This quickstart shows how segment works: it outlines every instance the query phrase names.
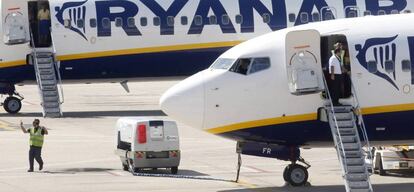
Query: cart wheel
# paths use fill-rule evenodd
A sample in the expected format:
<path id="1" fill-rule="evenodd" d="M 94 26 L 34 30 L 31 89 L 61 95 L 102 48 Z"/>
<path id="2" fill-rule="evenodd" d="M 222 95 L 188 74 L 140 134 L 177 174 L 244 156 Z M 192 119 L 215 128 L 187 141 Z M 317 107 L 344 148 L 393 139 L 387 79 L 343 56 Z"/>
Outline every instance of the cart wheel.
<path id="1" fill-rule="evenodd" d="M 173 174 L 177 174 L 178 172 L 178 167 L 171 167 L 171 173 Z"/>

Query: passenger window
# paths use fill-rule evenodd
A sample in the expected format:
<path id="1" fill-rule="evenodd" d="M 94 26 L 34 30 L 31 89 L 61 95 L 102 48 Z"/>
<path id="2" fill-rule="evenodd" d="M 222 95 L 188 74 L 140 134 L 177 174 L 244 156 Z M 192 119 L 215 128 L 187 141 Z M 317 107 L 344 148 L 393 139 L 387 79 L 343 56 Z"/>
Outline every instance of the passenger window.
<path id="1" fill-rule="evenodd" d="M 389 60 L 388 60 L 386 61 L 385 62 L 385 71 L 388 73 L 393 73 L 394 71 L 395 66 L 393 61 Z"/>
<path id="2" fill-rule="evenodd" d="M 242 24 L 243 22 L 243 16 L 241 15 L 236 15 L 236 23 L 238 24 Z"/>
<path id="3" fill-rule="evenodd" d="M 159 26 L 160 24 L 160 17 L 155 17 L 154 16 L 153 21 L 154 26 Z"/>
<path id="4" fill-rule="evenodd" d="M 147 26 L 148 24 L 148 19 L 146 17 L 142 17 L 141 16 L 140 21 L 141 26 Z"/>
<path id="5" fill-rule="evenodd" d="M 331 20 L 335 19 L 332 12 L 328 11 L 325 13 L 325 17 L 324 20 Z"/>
<path id="6" fill-rule="evenodd" d="M 228 25 L 230 23 L 230 19 L 228 15 L 222 15 L 222 22 L 224 25 Z"/>
<path id="7" fill-rule="evenodd" d="M 378 13 L 378 15 L 386 15 L 386 11 L 384 10 L 379 10 Z"/>
<path id="8" fill-rule="evenodd" d="M 94 18 L 93 18 L 89 20 L 90 26 L 92 28 L 96 28 L 97 26 L 97 20 Z"/>
<path id="9" fill-rule="evenodd" d="M 368 16 L 371 15 L 371 11 L 366 10 L 365 12 L 364 10 L 364 16 Z"/>
<path id="10" fill-rule="evenodd" d="M 194 18 L 194 21 L 195 25 L 201 26 L 203 22 L 202 21 L 202 17 L 200 15 L 196 15 Z"/>
<path id="11" fill-rule="evenodd" d="M 71 20 L 67 19 L 65 19 L 64 22 L 64 27 L 67 28 L 71 28 Z"/>
<path id="12" fill-rule="evenodd" d="M 309 16 L 306 12 L 302 12 L 300 15 L 301 23 L 308 23 L 309 21 Z"/>
<path id="13" fill-rule="evenodd" d="M 367 67 L 369 72 L 372 73 L 376 73 L 377 71 L 377 62 L 375 61 L 370 61 L 369 60 L 368 65 Z"/>
<path id="14" fill-rule="evenodd" d="M 217 24 L 217 17 L 215 15 L 211 15 L 209 18 L 209 23 L 212 24 Z"/>
<path id="15" fill-rule="evenodd" d="M 411 70 L 411 61 L 409 60 L 403 60 L 402 63 L 402 71 L 407 72 L 411 72 L 412 68 Z"/>
<path id="16" fill-rule="evenodd" d="M 399 14 L 399 11 L 397 10 L 391 10 L 391 14 Z"/>
<path id="17" fill-rule="evenodd" d="M 289 22 L 295 22 L 296 18 L 296 15 L 293 13 L 289 13 L 288 18 L 289 16 Z"/>
<path id="18" fill-rule="evenodd" d="M 254 59 L 248 72 L 248 74 L 250 74 L 265 70 L 269 68 L 270 68 L 270 59 L 268 58 L 254 58 Z"/>
<path id="19" fill-rule="evenodd" d="M 103 28 L 110 28 L 110 22 L 109 18 L 103 18 L 102 20 L 102 24 Z"/>
<path id="20" fill-rule="evenodd" d="M 115 26 L 118 27 L 122 27 L 123 25 L 123 19 L 121 17 L 117 17 L 116 19 L 115 17 Z"/>
<path id="21" fill-rule="evenodd" d="M 129 17 L 127 21 L 128 28 L 129 27 L 134 27 L 135 25 L 135 18 L 131 17 Z"/>
<path id="22" fill-rule="evenodd" d="M 348 11 L 346 16 L 347 18 L 351 18 L 358 17 L 358 14 L 357 10 L 350 10 L 349 13 Z"/>
<path id="23" fill-rule="evenodd" d="M 318 12 L 314 12 L 312 15 L 312 21 L 315 22 L 320 21 L 320 14 Z"/>
<path id="24" fill-rule="evenodd" d="M 181 19 L 181 24 L 183 25 L 187 25 L 188 23 L 188 18 L 186 16 L 182 16 Z"/>
<path id="25" fill-rule="evenodd" d="M 172 16 L 168 16 L 167 19 L 167 25 L 170 26 L 174 26 L 175 20 L 176 19 Z"/>
<path id="26" fill-rule="evenodd" d="M 77 27 L 80 28 L 84 28 L 84 20 L 83 19 L 79 19 L 78 21 L 77 19 Z"/>
<path id="27" fill-rule="evenodd" d="M 211 69 L 221 69 L 228 70 L 234 63 L 235 59 L 221 58 L 219 58 L 212 64 Z"/>
<path id="28" fill-rule="evenodd" d="M 263 22 L 268 24 L 269 22 L 270 24 L 271 17 L 270 19 L 270 14 L 266 13 L 265 12 L 262 16 L 263 20 Z"/>

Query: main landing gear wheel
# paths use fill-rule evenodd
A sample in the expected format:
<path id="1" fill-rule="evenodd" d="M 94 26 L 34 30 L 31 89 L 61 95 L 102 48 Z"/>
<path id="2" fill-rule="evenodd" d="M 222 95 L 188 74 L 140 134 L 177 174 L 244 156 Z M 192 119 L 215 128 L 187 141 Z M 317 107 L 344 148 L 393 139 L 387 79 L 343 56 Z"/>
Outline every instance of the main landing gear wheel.
<path id="1" fill-rule="evenodd" d="M 5 110 L 6 111 L 11 114 L 15 114 L 19 112 L 22 106 L 21 100 L 15 97 L 11 96 L 5 99 L 3 106 Z"/>
<path id="2" fill-rule="evenodd" d="M 308 173 L 307 168 L 301 165 L 297 164 L 289 164 L 285 169 L 283 174 L 284 180 L 288 183 L 293 186 L 302 186 L 306 184 L 308 180 Z"/>

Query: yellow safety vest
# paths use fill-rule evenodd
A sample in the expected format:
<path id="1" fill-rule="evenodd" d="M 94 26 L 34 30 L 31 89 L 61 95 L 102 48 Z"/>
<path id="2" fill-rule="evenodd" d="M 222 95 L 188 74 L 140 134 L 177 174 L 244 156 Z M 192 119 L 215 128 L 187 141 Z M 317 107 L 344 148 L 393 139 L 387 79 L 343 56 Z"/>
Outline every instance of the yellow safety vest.
<path id="1" fill-rule="evenodd" d="M 44 138 L 44 136 L 42 134 L 42 128 L 38 128 L 36 132 L 35 133 L 35 128 L 30 128 L 30 146 L 41 147 L 43 146 Z"/>

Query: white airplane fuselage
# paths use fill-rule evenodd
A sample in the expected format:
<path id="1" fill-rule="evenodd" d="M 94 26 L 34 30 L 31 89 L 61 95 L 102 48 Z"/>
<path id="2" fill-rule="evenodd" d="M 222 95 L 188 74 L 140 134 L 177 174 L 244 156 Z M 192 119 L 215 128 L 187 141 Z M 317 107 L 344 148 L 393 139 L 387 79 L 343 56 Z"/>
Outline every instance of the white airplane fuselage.
<path id="1" fill-rule="evenodd" d="M 395 13 L 414 10 L 414 2 L 403 0 L 380 1 L 350 0 L 339 1 L 335 0 L 310 1 L 298 0 L 228 0 L 224 1 L 214 0 L 176 0 L 172 1 L 138 0 L 113 1 L 103 0 L 51 0 L 47 1 L 9 0 L 2 0 L 0 6 L 3 20 L 0 26 L 0 82 L 14 84 L 36 79 L 33 68 L 26 60 L 27 56 L 32 50 L 28 42 L 21 44 L 7 44 L 9 24 L 7 17 L 14 14 L 19 14 L 23 24 L 22 28 L 30 39 L 29 27 L 36 28 L 36 23 L 31 21 L 37 17 L 36 13 L 28 14 L 34 11 L 33 3 L 38 2 L 48 3 L 50 10 L 52 43 L 56 58 L 60 63 L 60 71 L 63 80 L 71 80 L 75 82 L 93 82 L 99 79 L 125 79 L 148 77 L 185 76 L 193 74 L 205 68 L 210 64 L 222 53 L 231 47 L 251 38 L 273 31 L 314 21 L 356 16 L 362 16 L 364 12 L 374 15 Z M 37 31 L 32 29 L 33 34 Z"/>
<path id="2" fill-rule="evenodd" d="M 281 30 L 252 39 L 234 47 L 220 56 L 211 67 L 190 77 L 168 90 L 161 98 L 160 103 L 162 110 L 176 120 L 202 130 L 238 141 L 248 141 L 270 143 L 291 146 L 306 146 L 311 147 L 332 146 L 332 135 L 329 123 L 322 121 L 318 116 L 318 109 L 325 106 L 328 101 L 321 97 L 321 93 L 297 94 L 292 93 L 292 66 L 302 64 L 311 61 L 320 81 L 323 77 L 323 69 L 326 69 L 327 61 L 332 55 L 333 44 L 338 38 L 348 46 L 350 65 L 349 76 L 354 87 L 350 92 L 349 98 L 340 100 L 346 104 L 352 104 L 356 96 L 363 115 L 369 140 L 376 145 L 414 144 L 414 137 L 412 133 L 414 112 L 414 26 L 406 24 L 414 19 L 414 14 L 384 16 L 334 20 L 309 24 Z M 247 60 L 260 64 L 261 69 L 249 69 L 245 75 L 238 72 L 235 67 L 242 60 Z"/>

